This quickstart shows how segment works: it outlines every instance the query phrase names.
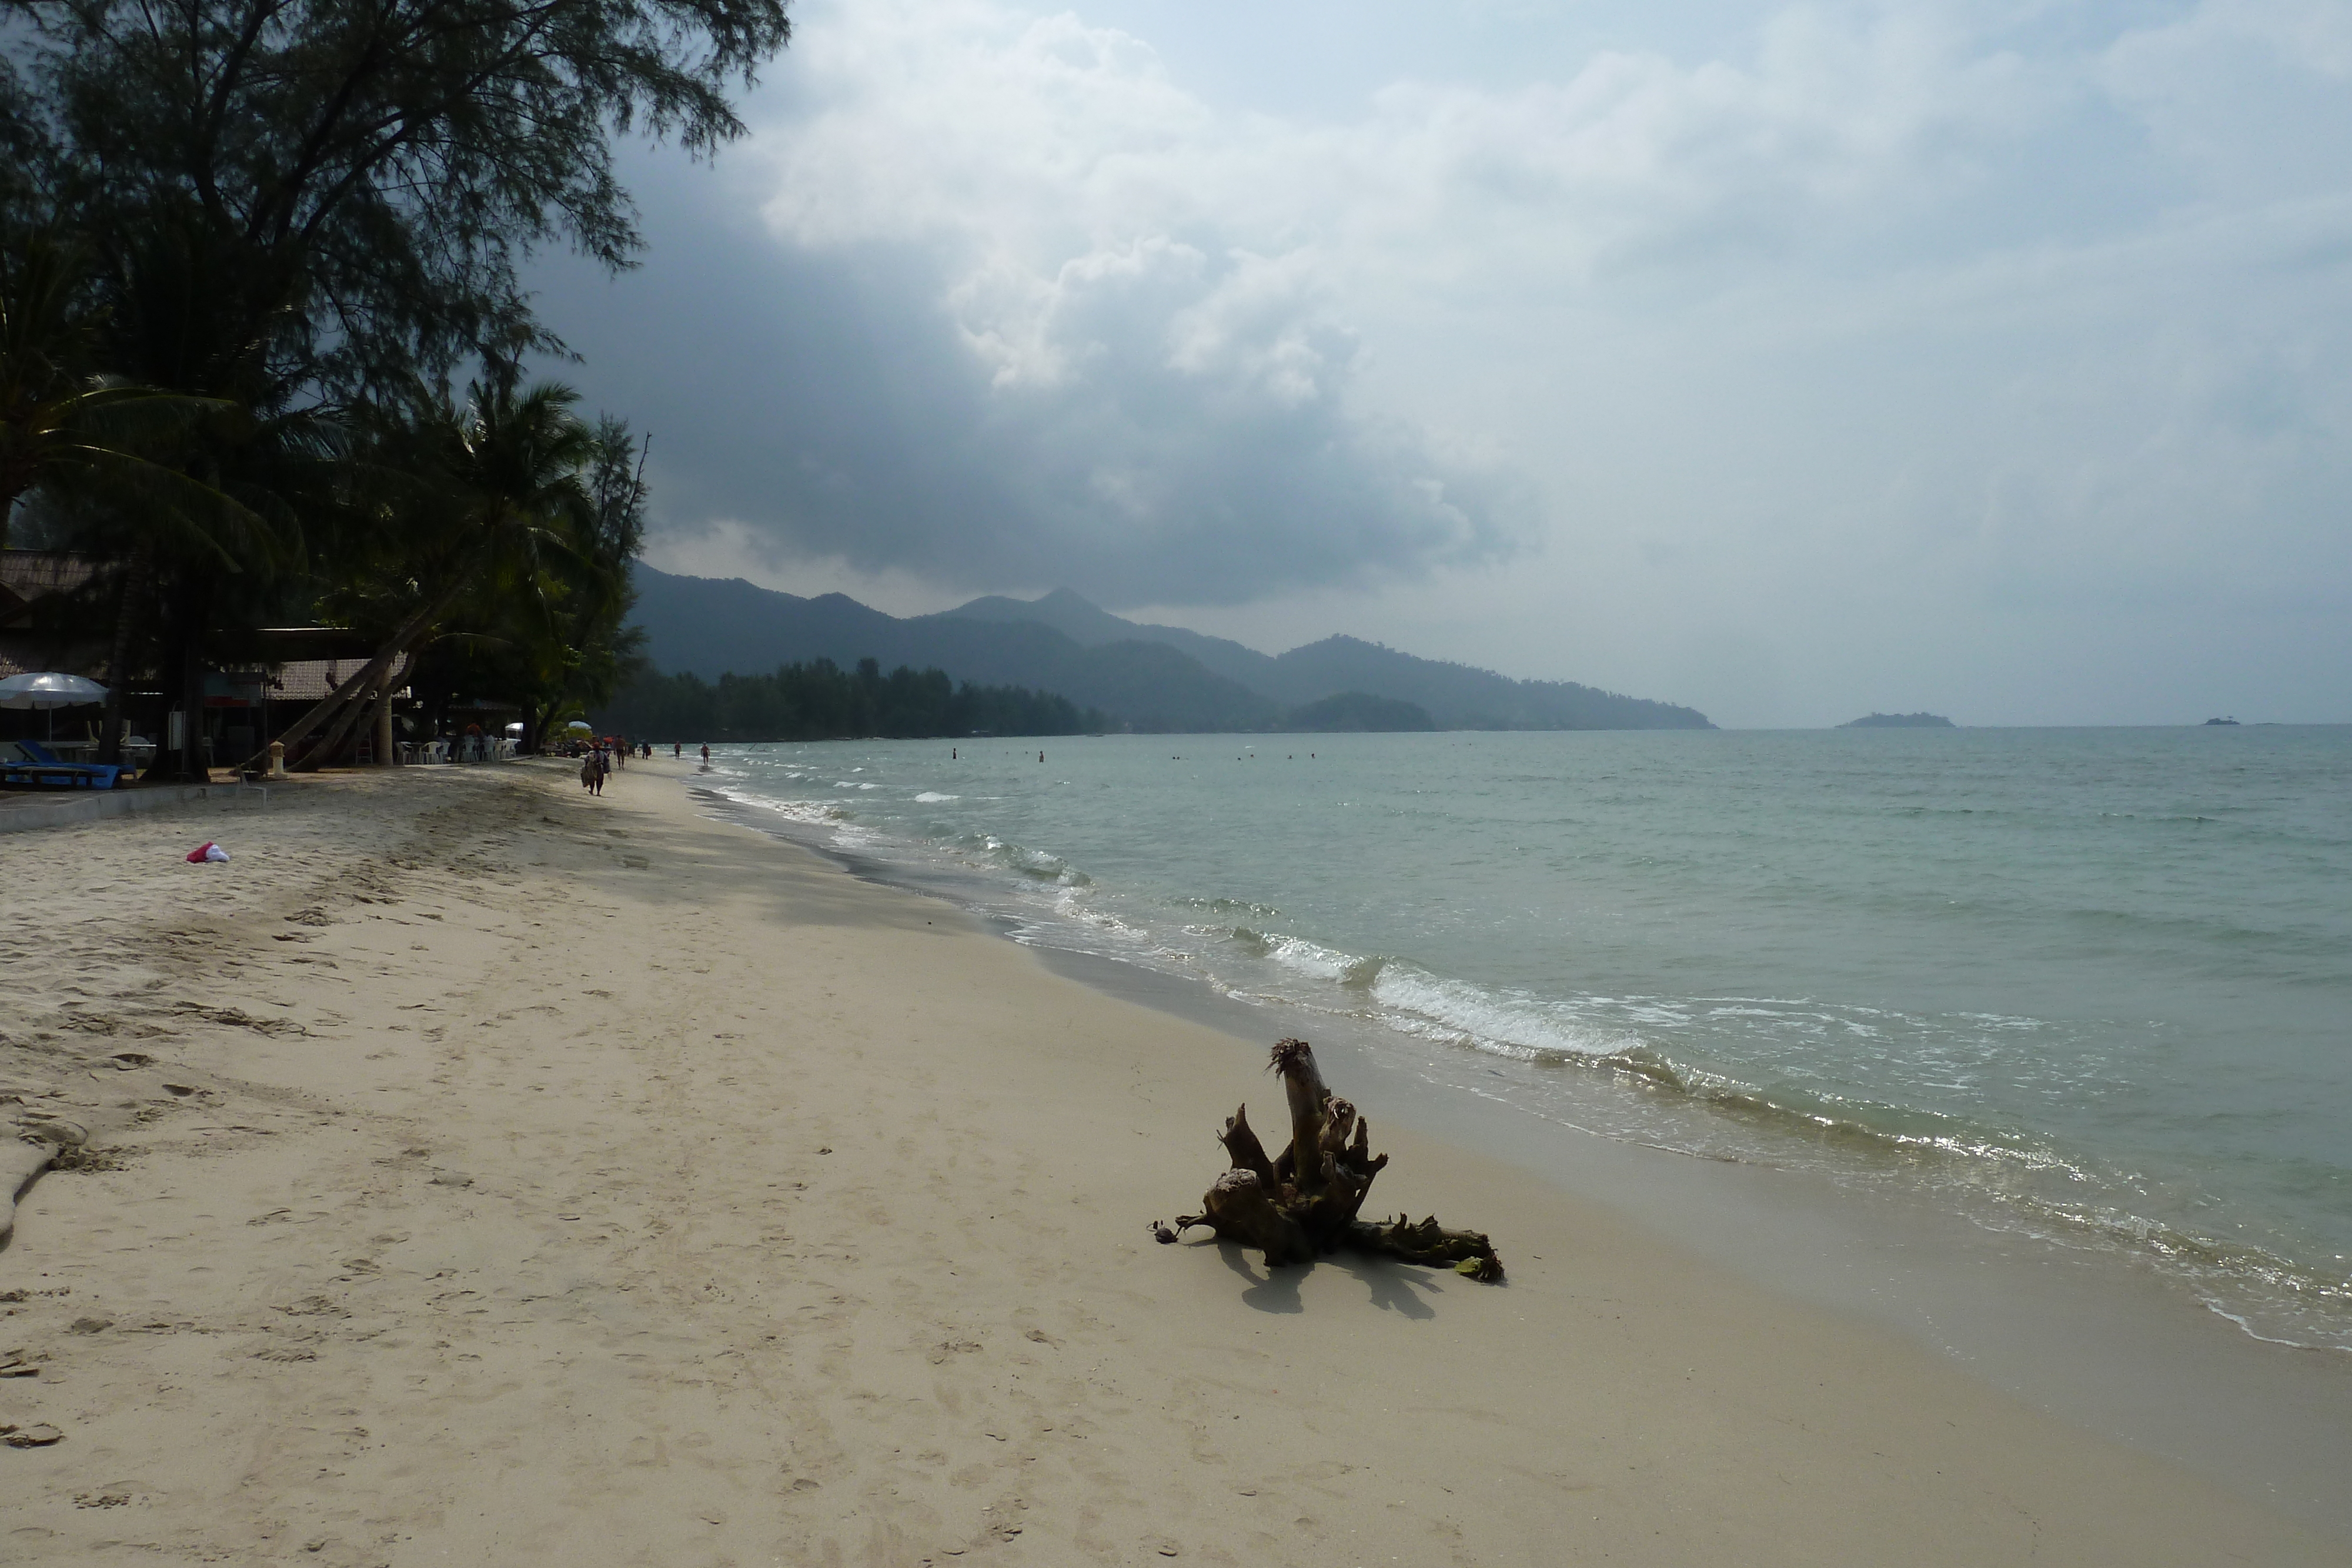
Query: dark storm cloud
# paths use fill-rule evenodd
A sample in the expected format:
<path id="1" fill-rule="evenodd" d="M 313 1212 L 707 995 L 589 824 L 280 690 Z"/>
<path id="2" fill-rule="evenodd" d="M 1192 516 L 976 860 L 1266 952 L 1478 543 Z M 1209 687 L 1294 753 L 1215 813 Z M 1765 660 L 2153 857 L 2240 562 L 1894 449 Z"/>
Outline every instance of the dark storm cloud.
<path id="1" fill-rule="evenodd" d="M 1226 603 L 1496 556 L 1517 536 L 1527 502 L 1512 478 L 1446 462 L 1411 431 L 1358 417 L 1345 397 L 1358 349 L 1275 268 L 1169 242 L 1144 243 L 1067 267 L 1023 319 L 1021 344 L 982 340 L 944 303 L 950 286 L 938 256 L 910 243 L 801 249 L 727 207 L 730 185 L 708 172 L 663 168 L 639 186 L 654 248 L 644 269 L 610 286 L 568 264 L 542 277 L 541 309 L 586 361 L 573 377 L 653 435 L 657 527 L 686 534 L 733 521 L 779 561 L 837 556 L 863 571 L 898 569 L 941 585 L 977 590 L 1067 584 L 1109 603 Z"/>

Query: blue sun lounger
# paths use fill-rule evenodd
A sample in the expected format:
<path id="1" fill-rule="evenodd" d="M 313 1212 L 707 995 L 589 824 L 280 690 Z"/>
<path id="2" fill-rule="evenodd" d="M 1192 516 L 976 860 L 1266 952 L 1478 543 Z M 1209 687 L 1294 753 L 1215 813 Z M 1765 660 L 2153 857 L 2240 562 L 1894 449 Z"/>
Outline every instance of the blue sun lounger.
<path id="1" fill-rule="evenodd" d="M 64 763 L 37 741 L 21 740 L 12 743 L 32 761 L 0 763 L 0 788 L 112 789 L 128 770 L 116 765 Z"/>

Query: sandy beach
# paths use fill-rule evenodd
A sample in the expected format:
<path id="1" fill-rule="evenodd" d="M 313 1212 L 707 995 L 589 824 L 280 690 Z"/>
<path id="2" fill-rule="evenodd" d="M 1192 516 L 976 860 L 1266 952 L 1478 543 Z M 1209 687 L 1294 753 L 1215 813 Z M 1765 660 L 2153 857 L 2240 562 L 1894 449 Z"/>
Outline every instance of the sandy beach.
<path id="1" fill-rule="evenodd" d="M 71 1153 L 26 1193 L 0 1271 L 1 1425 L 57 1441 L 0 1450 L 0 1558 L 16 1562 L 664 1564 L 1214 1563 L 1301 1564 L 2341 1563 L 2347 1549 L 2182 1470 L 2047 1417 L 1879 1329 L 1780 1297 L 1497 1161 L 1400 1131 L 1362 1104 L 1392 1162 L 1371 1202 L 1488 1230 L 1511 1269 L 1507 1285 L 1343 1258 L 1268 1277 L 1252 1256 L 1202 1240 L 1155 1246 L 1146 1223 L 1192 1208 L 1220 1161 L 1212 1131 L 1239 1101 L 1273 1110 L 1264 1040 L 1240 1040 L 1087 989 L 940 903 L 866 883 L 791 844 L 698 814 L 677 766 L 635 765 L 592 800 L 559 764 L 337 776 L 235 803 L 0 837 L 0 1092 L 12 1121 Z M 207 838 L 230 850 L 226 865 L 181 860 Z"/>

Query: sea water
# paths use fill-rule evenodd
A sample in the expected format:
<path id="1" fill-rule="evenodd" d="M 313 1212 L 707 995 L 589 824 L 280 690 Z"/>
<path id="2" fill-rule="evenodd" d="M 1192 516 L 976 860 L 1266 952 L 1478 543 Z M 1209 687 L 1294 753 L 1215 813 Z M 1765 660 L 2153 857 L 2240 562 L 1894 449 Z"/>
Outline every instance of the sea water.
<path id="1" fill-rule="evenodd" d="M 1125 737 L 834 743 L 718 747 L 705 783 L 793 835 L 961 899 L 1035 945 L 1118 959 L 1351 1030 L 1439 1093 L 1497 1097 L 1559 1125 L 1697 1156 L 1807 1170 L 1928 1200 L 2021 1238 L 2130 1254 L 2259 1338 L 2352 1351 L 2352 728 L 2249 728 Z"/>

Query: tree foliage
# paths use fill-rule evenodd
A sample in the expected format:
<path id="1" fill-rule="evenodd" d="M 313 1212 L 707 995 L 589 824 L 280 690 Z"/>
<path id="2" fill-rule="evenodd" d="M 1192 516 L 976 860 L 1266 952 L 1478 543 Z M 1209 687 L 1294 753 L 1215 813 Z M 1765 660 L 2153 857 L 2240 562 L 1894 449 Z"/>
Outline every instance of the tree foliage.
<path id="1" fill-rule="evenodd" d="M 444 702 L 468 692 L 494 692 L 521 706 L 532 741 L 558 716 L 611 698 L 643 637 L 622 624 L 634 599 L 628 570 L 643 542 L 646 495 L 638 444 L 625 422 L 607 415 L 592 428 L 572 412 L 577 396 L 560 385 L 543 383 L 519 394 L 509 388 L 476 386 L 466 413 L 436 415 L 451 429 L 450 449 L 464 460 L 443 466 L 452 482 L 439 494 L 468 497 L 454 509 L 456 538 L 473 541 L 474 556 L 453 558 L 451 570 L 468 580 L 426 647 L 412 684 Z"/>
<path id="2" fill-rule="evenodd" d="M 714 685 L 689 673 L 668 675 L 646 671 L 593 714 L 598 726 L 610 732 L 663 740 L 795 741 L 877 737 L 901 738 L 961 737 L 969 735 L 1054 736 L 1098 732 L 1107 727 L 1102 714 L 1079 708 L 1065 697 L 1022 687 L 957 685 L 941 670 L 901 666 L 885 674 L 870 657 L 845 672 L 827 659 L 782 665 L 771 675 L 723 674 Z"/>
<path id="3" fill-rule="evenodd" d="M 142 509 L 164 523 L 186 523 L 193 542 L 226 555 L 249 514 L 213 488 L 195 482 L 160 457 L 187 441 L 197 415 L 229 412 L 225 403 L 122 382 L 88 370 L 94 358 L 87 313 L 77 296 L 85 276 L 71 247 L 42 236 L 30 236 L 0 251 L 0 547 L 6 546 L 8 520 L 24 494 L 41 484 L 84 497 L 102 494 L 117 501 L 148 503 Z"/>
<path id="4" fill-rule="evenodd" d="M 525 361 L 562 351 L 557 336 L 533 315 L 519 270 L 533 252 L 561 243 L 617 270 L 643 244 L 614 162 L 614 138 L 641 135 L 707 156 L 744 130 L 729 98 L 789 40 L 786 0 L 0 0 L 0 522 L 30 493 L 47 538 L 112 564 L 113 675 L 151 671 L 173 707 L 200 707 L 203 669 L 234 653 L 245 628 L 325 615 L 379 641 L 372 681 L 402 652 L 539 714 L 609 695 L 627 669 L 627 563 L 643 538 L 645 497 L 636 446 L 619 422 L 585 423 L 562 388 L 517 390 Z M 364 681 L 296 727 L 339 737 Z M 463 398 L 446 389 L 467 365 L 481 374 Z"/>
<path id="5" fill-rule="evenodd" d="M 576 415 L 577 392 L 552 382 L 520 389 L 510 376 L 475 383 L 461 401 L 417 386 L 403 407 L 377 418 L 356 469 L 378 477 L 345 576 L 322 597 L 322 605 L 341 622 L 367 632 L 379 651 L 352 690 L 362 693 L 403 655 L 419 655 L 431 678 L 410 679 L 439 693 L 444 708 L 457 685 L 496 693 L 542 716 L 585 679 L 592 695 L 602 692 L 584 673 L 616 666 L 630 643 L 619 624 L 628 604 L 627 569 L 642 537 L 643 484 L 633 476 L 625 495 L 609 477 L 635 451 L 625 423 L 610 419 L 593 428 Z M 289 746 L 308 734 L 309 716 L 287 733 Z M 319 750 L 331 750 L 343 731 L 330 728 Z"/>
<path id="6" fill-rule="evenodd" d="M 743 130 L 727 96 L 788 40 L 783 0 L 0 0 L 28 32 L 10 112 L 0 116 L 38 169 L 31 181 L 101 252 L 124 340 L 146 360 L 117 368 L 151 383 L 269 403 L 301 395 L 355 400 L 482 355 L 510 361 L 553 338 L 531 315 L 515 267 L 534 247 L 566 242 L 613 268 L 627 265 L 641 244 L 608 139 L 644 133 L 706 155 Z"/>

